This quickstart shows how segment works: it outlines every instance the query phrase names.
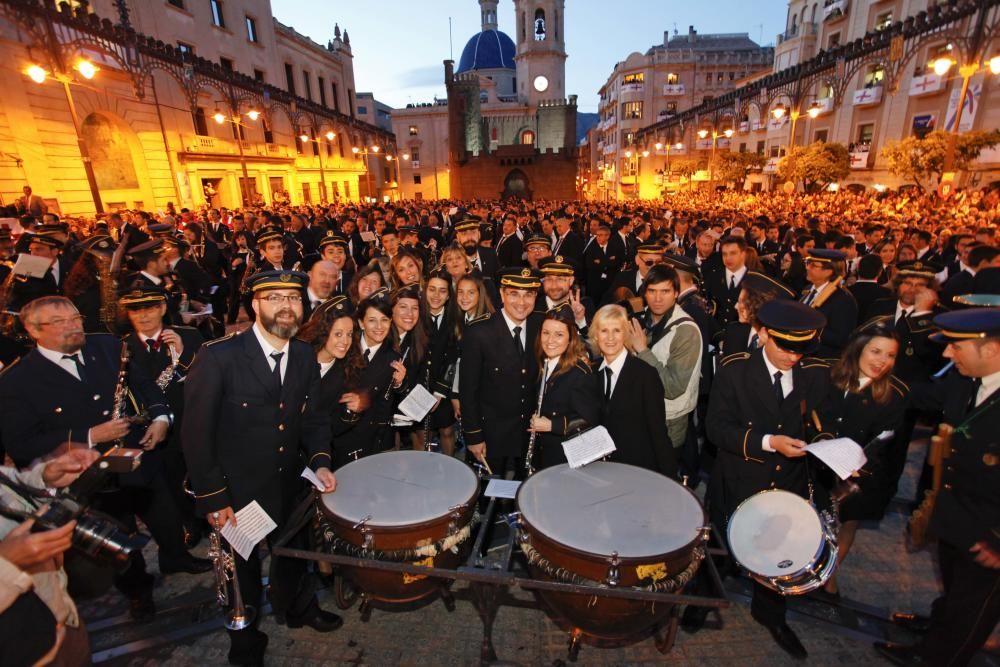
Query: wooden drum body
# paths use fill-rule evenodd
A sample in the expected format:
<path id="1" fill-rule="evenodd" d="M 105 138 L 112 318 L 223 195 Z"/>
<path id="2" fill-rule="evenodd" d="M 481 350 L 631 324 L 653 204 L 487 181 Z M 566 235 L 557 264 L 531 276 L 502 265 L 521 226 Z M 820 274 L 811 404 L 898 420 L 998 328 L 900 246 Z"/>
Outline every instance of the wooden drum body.
<path id="1" fill-rule="evenodd" d="M 701 562 L 708 518 L 696 496 L 689 489 L 658 473 L 621 463 L 597 462 L 574 471 L 565 464 L 540 471 L 522 484 L 517 495 L 522 545 L 534 578 L 622 588 L 632 587 L 679 593 Z M 600 639 L 616 641 L 638 639 L 658 628 L 672 611 L 672 606 L 644 601 L 540 590 L 537 594 L 556 615 L 587 635 Z"/>
<path id="2" fill-rule="evenodd" d="M 469 544 L 479 480 L 469 467 L 454 458 L 433 453 L 416 451 L 391 451 L 363 458 L 345 465 L 336 471 L 338 482 L 336 491 L 322 495 L 318 508 L 325 527 L 323 531 L 328 549 L 356 557 L 407 563 L 439 568 L 457 568 Z M 415 603 L 437 595 L 446 584 L 440 580 L 422 576 L 357 567 L 342 567 L 342 573 L 369 599 L 390 605 Z"/>

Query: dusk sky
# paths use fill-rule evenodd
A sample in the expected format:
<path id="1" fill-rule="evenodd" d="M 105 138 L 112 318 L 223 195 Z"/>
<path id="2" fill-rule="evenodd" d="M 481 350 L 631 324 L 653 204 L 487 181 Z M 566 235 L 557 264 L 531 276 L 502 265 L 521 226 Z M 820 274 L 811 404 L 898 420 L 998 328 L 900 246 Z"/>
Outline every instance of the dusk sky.
<path id="1" fill-rule="evenodd" d="M 466 41 L 481 29 L 477 0 L 434 0 L 422 3 L 393 0 L 354 2 L 332 2 L 321 0 L 271 0 L 274 17 L 324 46 L 333 36 L 335 22 L 349 31 L 354 58 L 355 79 L 359 92 L 374 92 L 377 99 L 395 108 L 445 97 L 442 61 L 449 58 L 449 16 L 452 20 L 453 59 L 457 62 Z M 625 0 L 580 2 L 572 0 L 566 3 L 567 94 L 578 94 L 579 111 L 596 112 L 599 91 L 615 64 L 634 51 L 644 52 L 654 44 L 662 44 L 664 31 L 686 33 L 690 24 L 701 33 L 745 32 L 760 44 L 773 44 L 777 34 L 784 30 L 788 3 L 781 0 L 762 0 L 750 3 L 743 0 Z M 513 0 L 501 0 L 498 11 L 500 30 L 514 38 Z"/>

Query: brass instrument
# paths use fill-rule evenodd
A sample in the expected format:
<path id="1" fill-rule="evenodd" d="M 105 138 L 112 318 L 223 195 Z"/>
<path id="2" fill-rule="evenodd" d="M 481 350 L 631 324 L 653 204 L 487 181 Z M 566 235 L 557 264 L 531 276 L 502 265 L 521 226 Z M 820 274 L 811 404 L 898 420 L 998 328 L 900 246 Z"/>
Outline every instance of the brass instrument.
<path id="1" fill-rule="evenodd" d="M 245 268 L 239 290 L 239 294 L 245 294 L 247 290 L 247 284 L 249 279 L 256 270 L 256 265 L 255 254 L 253 250 L 248 248 L 245 259 Z"/>
<path id="2" fill-rule="evenodd" d="M 839 287 L 840 283 L 844 280 L 843 276 L 839 276 L 828 283 L 824 288 L 813 300 L 810 305 L 811 308 L 817 309 L 826 302 Z"/>
<path id="3" fill-rule="evenodd" d="M 941 488 L 945 461 L 951 454 L 951 440 L 954 427 L 945 423 L 939 425 L 938 432 L 931 439 L 931 447 L 928 458 L 928 463 L 934 468 L 932 488 L 926 492 L 925 496 L 919 507 L 914 511 L 910 518 L 908 528 L 910 539 L 913 545 L 918 547 L 927 543 L 929 523 Z"/>
<path id="4" fill-rule="evenodd" d="M 537 432 L 532 429 L 529 439 L 525 463 L 526 476 L 530 477 L 535 471 L 533 464 L 534 449 L 537 436 Z M 533 415 L 539 415 L 541 410 L 544 394 L 545 385 L 548 378 L 548 366 L 549 360 L 546 359 L 543 366 L 543 376 L 540 383 L 536 408 Z"/>
<path id="5" fill-rule="evenodd" d="M 171 363 L 160 373 L 155 382 L 161 391 L 165 391 L 173 379 L 179 362 L 180 356 L 175 353 L 172 348 L 168 345 L 168 352 L 171 357 Z"/>
<path id="6" fill-rule="evenodd" d="M 3 263 L 9 267 L 9 273 L 0 287 L 0 332 L 10 336 L 14 335 L 14 327 L 17 315 L 7 310 L 7 307 L 11 299 L 14 283 L 16 281 L 24 282 L 28 278 L 24 276 L 18 276 L 14 271 L 12 262 L 7 261 Z"/>

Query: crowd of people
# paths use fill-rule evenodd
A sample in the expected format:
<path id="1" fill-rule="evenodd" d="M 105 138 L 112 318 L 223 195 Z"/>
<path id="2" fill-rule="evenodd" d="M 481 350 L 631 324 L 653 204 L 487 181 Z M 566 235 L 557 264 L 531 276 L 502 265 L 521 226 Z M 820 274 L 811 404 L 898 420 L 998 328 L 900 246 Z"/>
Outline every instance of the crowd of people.
<path id="1" fill-rule="evenodd" d="M 915 428 L 944 421 L 957 428 L 930 529 L 938 538 L 944 592 L 929 618 L 900 615 L 897 622 L 927 633 L 916 646 L 882 644 L 877 649 L 897 664 L 968 664 L 1000 620 L 1000 447 L 993 432 L 1000 416 L 999 190 L 964 191 L 947 200 L 910 193 L 688 192 L 653 202 L 416 201 L 246 208 L 115 212 L 92 220 L 61 219 L 30 197 L 7 212 L 17 229 L 0 229 L 0 363 L 0 438 L 10 479 L 31 479 L 40 487 L 62 487 L 111 446 L 142 450 L 141 465 L 95 496 L 92 504 L 135 532 L 140 518 L 156 543 L 160 575 L 207 572 L 213 565 L 189 552 L 211 531 L 236 522 L 235 512 L 256 500 L 280 528 L 304 492 L 303 465 L 312 469 L 326 492 L 336 493 L 336 470 L 353 460 L 393 449 L 434 450 L 515 478 L 566 462 L 562 443 L 591 427 L 604 425 L 617 447 L 608 460 L 648 468 L 695 488 L 705 482 L 707 508 L 720 537 L 737 506 L 761 490 L 786 489 L 825 507 L 836 485 L 831 472 L 806 455 L 806 443 L 821 437 L 849 437 L 867 448 L 868 462 L 836 505 L 841 561 L 849 555 L 861 521 L 880 521 L 895 494 Z M 36 532 L 12 519 L 0 532 L 0 626 L 0 647 L 23 635 L 24 608 L 53 628 L 17 645 L 21 660 L 85 664 L 83 627 L 68 591 L 85 595 L 93 568 L 72 553 L 66 527 Z M 330 633 L 342 620 L 316 603 L 317 575 L 301 561 L 272 557 L 268 595 L 278 622 Z M 154 617 L 153 577 L 137 548 L 112 578 L 138 622 Z M 784 651 L 802 660 L 808 653 L 785 619 L 785 599 L 755 582 L 752 613 Z M 261 664 L 268 637 L 253 625 L 231 632 L 231 664 Z M 264 590 L 257 551 L 235 564 L 243 598 L 256 605 Z M 399 402 L 419 384 L 438 400 L 421 423 L 395 418 Z M 690 633 L 702 628 L 705 608 L 688 607 L 682 623 Z M 834 603 L 840 596 L 835 576 L 816 595 Z"/>

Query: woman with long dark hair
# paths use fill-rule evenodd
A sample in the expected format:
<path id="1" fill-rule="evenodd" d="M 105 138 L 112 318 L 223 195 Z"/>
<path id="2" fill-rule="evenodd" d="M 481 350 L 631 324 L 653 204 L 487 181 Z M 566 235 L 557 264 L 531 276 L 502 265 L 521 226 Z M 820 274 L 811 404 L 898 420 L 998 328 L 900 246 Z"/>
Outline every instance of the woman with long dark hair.
<path id="1" fill-rule="evenodd" d="M 423 261 L 417 253 L 408 247 L 402 247 L 396 255 L 391 259 L 390 264 L 392 283 L 396 288 L 414 284 L 421 284 L 423 279 Z"/>
<path id="2" fill-rule="evenodd" d="M 890 319 L 875 319 L 856 331 L 831 370 L 831 390 L 827 398 L 817 411 L 819 426 L 826 435 L 850 438 L 864 447 L 884 433 L 886 437 L 868 449 L 868 461 L 856 477 L 849 478 L 850 482 L 857 485 L 857 490 L 839 505 L 841 527 L 838 538 L 839 558 L 841 564 L 850 552 L 860 521 L 880 521 L 896 490 L 889 461 L 894 457 L 885 448 L 893 447 L 897 439 L 889 436 L 902 428 L 907 387 L 892 374 L 899 348 L 899 340 Z M 830 595 L 839 595 L 835 576 L 827 582 L 824 590 Z"/>
<path id="3" fill-rule="evenodd" d="M 373 295 L 381 288 L 386 288 L 384 276 L 378 263 L 372 262 L 360 268 L 354 275 L 348 287 L 347 293 L 352 302 L 357 304 Z"/>
<path id="4" fill-rule="evenodd" d="M 453 297 L 450 276 L 443 268 L 430 274 L 425 282 L 423 293 L 423 303 L 424 321 L 429 340 L 429 352 L 426 356 L 419 379 L 433 394 L 441 399 L 428 417 L 426 428 L 420 431 L 419 436 L 422 440 L 435 431 L 438 436 L 442 453 L 452 456 L 455 448 L 455 415 L 451 402 L 447 398 L 451 391 L 457 371 L 458 343 L 455 325 L 457 308 Z M 422 441 L 424 448 L 428 443 Z"/>
<path id="5" fill-rule="evenodd" d="M 453 326 L 455 337 L 456 356 L 454 377 L 452 385 L 451 399 L 452 407 L 456 417 L 461 418 L 460 404 L 458 396 L 459 369 L 461 352 L 461 341 L 464 330 L 468 323 L 479 318 L 490 316 L 496 311 L 489 297 L 482 278 L 471 273 L 462 275 L 456 282 L 455 297 L 457 312 Z"/>
<path id="6" fill-rule="evenodd" d="M 539 380 L 542 393 L 541 407 L 531 418 L 529 428 L 535 435 L 534 461 L 528 463 L 534 465 L 537 461 L 539 469 L 566 463 L 566 459 L 562 445 L 565 440 L 600 422 L 602 398 L 598 385 L 594 382 L 585 343 L 579 333 L 571 307 L 567 304 L 561 304 L 545 312 L 534 350 L 540 371 Z"/>
<path id="7" fill-rule="evenodd" d="M 429 341 L 422 313 L 422 294 L 419 284 L 411 284 L 394 290 L 389 297 L 392 316 L 392 343 L 401 356 L 406 370 L 407 382 L 400 389 L 400 395 L 404 396 L 417 384 L 421 384 L 421 373 L 428 354 Z M 398 426 L 396 430 L 400 438 L 401 444 L 405 447 L 407 440 L 414 449 L 422 449 L 416 430 L 416 425 Z"/>
<path id="8" fill-rule="evenodd" d="M 345 295 L 336 295 L 319 306 L 299 333 L 298 338 L 312 345 L 316 352 L 321 374 L 320 404 L 330 412 L 333 441 L 332 446 L 335 461 L 346 462 L 346 452 L 342 451 L 345 434 L 357 426 L 363 414 L 370 405 L 370 394 L 361 382 L 365 366 L 359 345 L 359 330 L 354 320 L 354 307 Z"/>

